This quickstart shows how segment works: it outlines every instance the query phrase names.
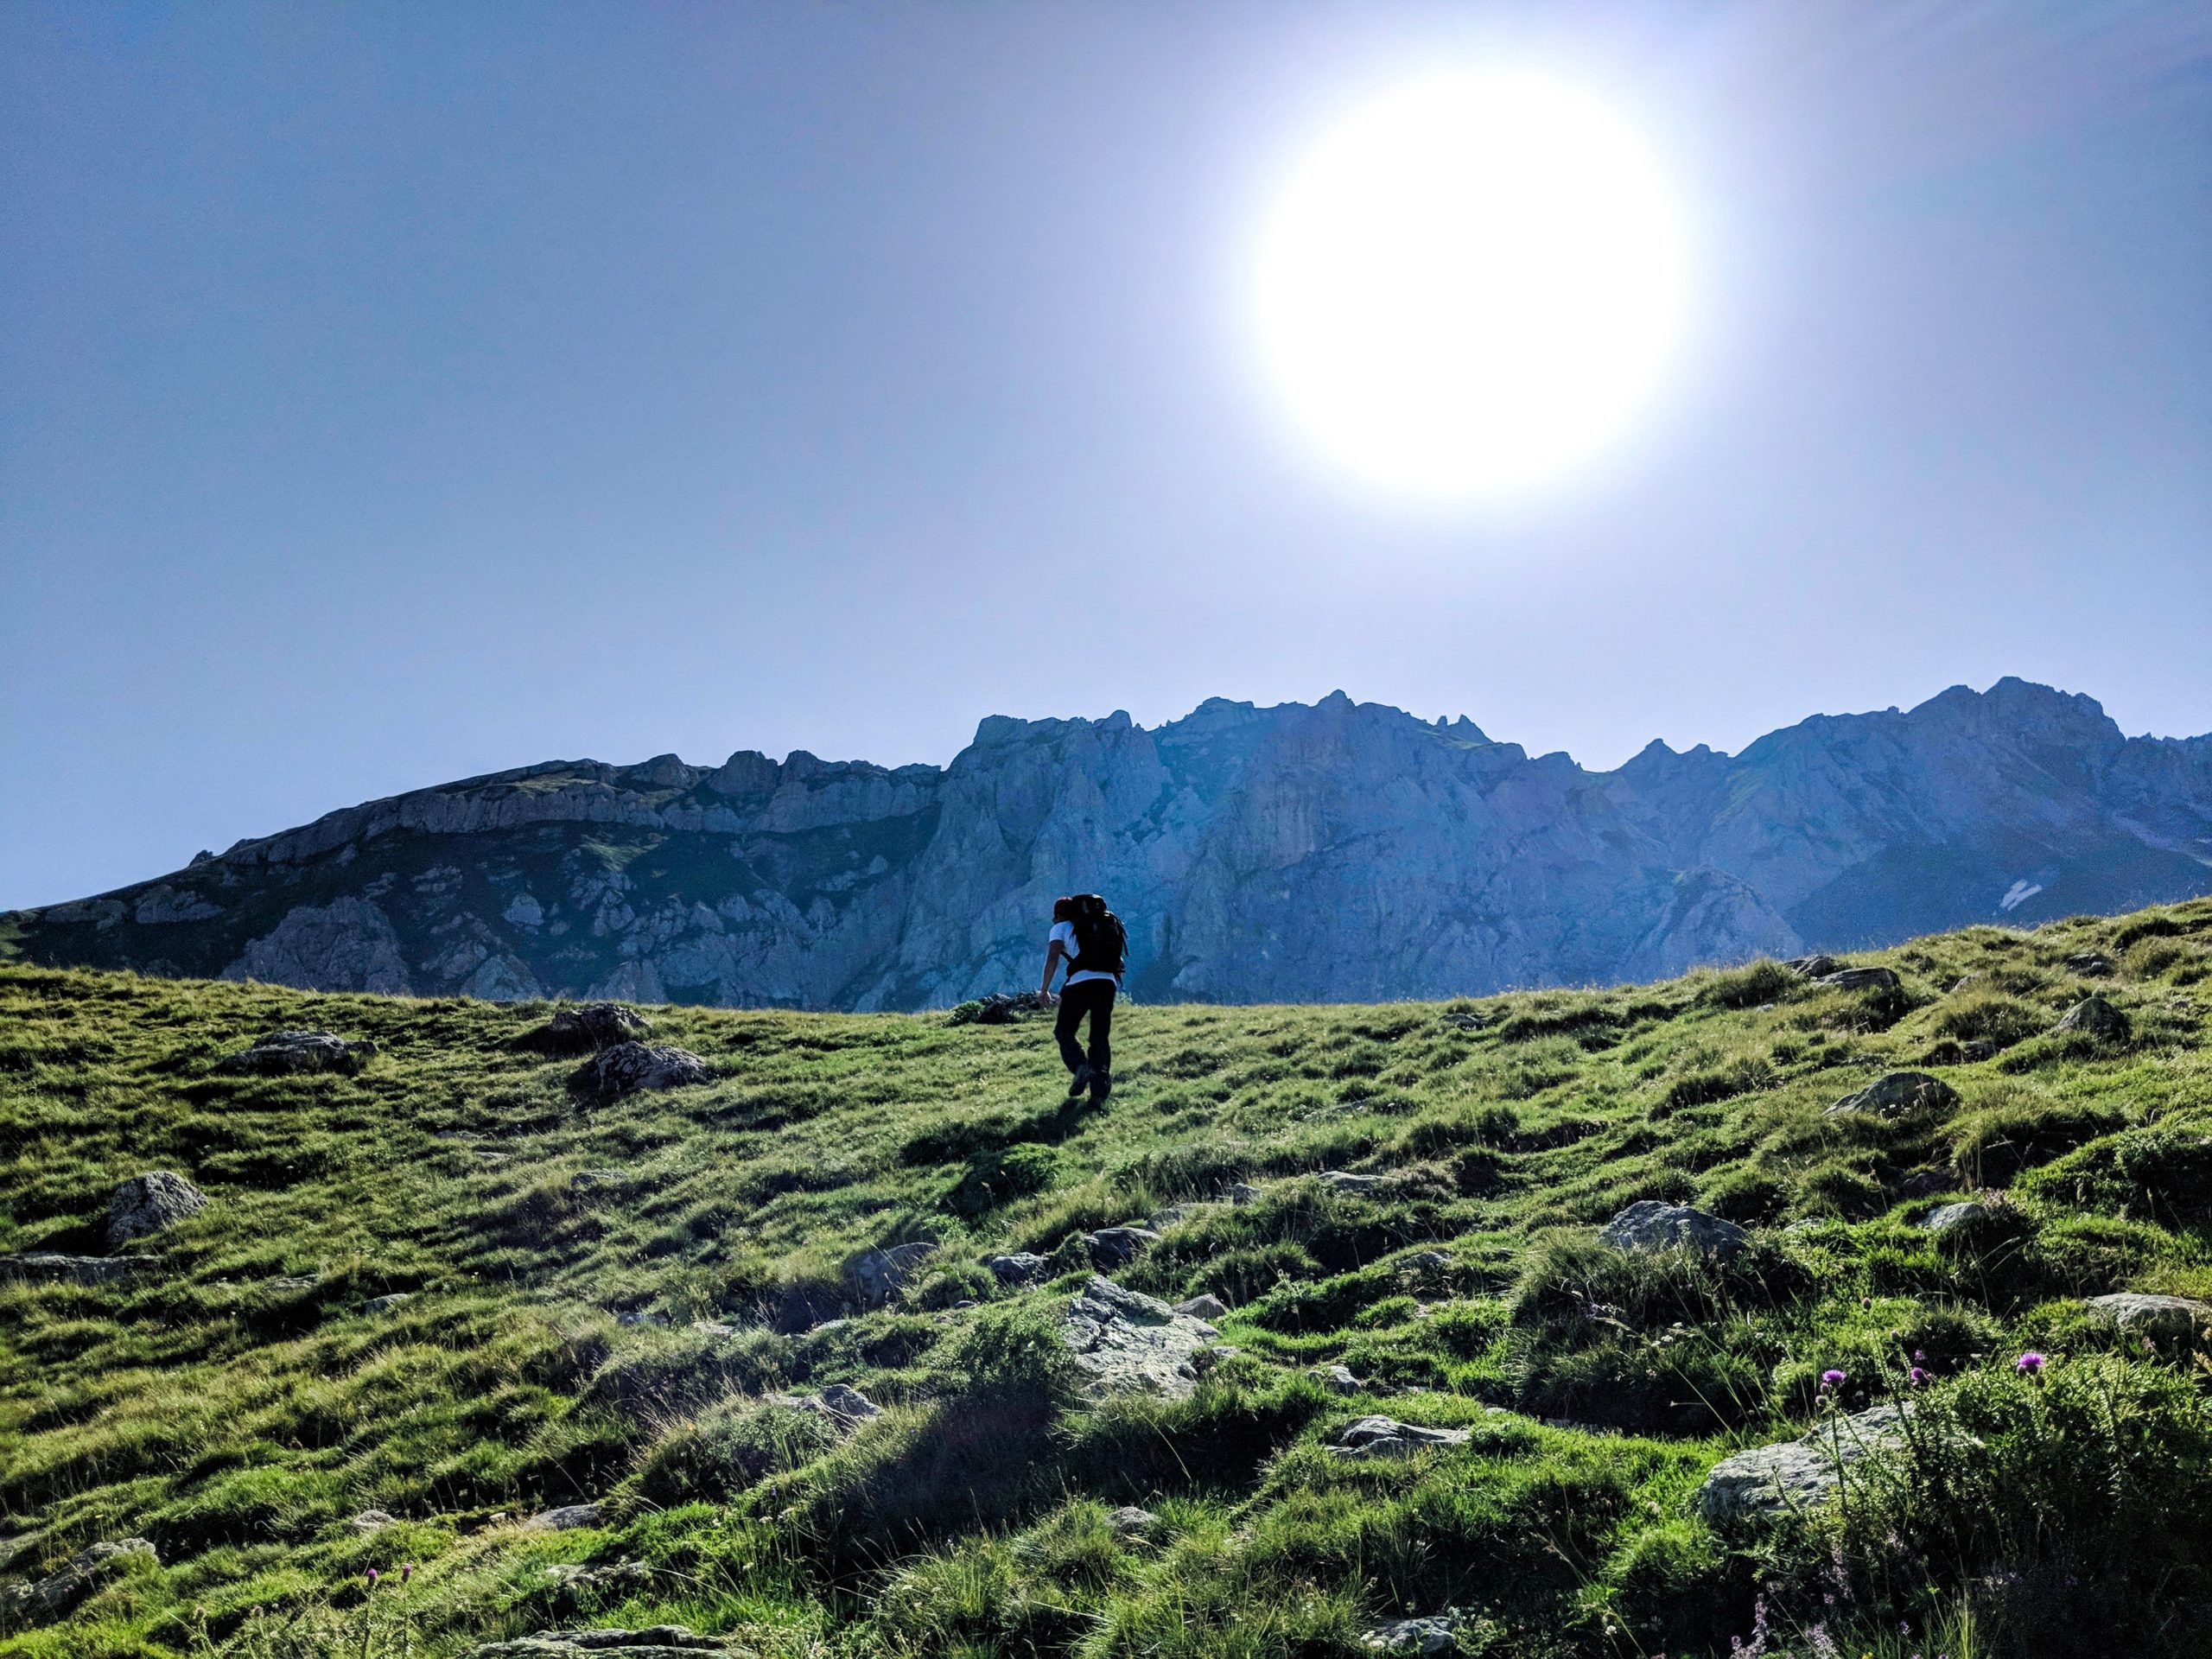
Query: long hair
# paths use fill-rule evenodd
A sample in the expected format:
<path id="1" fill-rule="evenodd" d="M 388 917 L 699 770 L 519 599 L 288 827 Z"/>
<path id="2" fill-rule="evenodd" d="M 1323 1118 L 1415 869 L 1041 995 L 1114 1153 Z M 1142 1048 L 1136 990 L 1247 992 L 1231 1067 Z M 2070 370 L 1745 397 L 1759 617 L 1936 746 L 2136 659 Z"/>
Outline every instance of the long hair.
<path id="1" fill-rule="evenodd" d="M 1077 918 L 1077 899 L 1071 896 L 1061 896 L 1054 900 L 1052 914 L 1052 923 L 1071 922 Z"/>

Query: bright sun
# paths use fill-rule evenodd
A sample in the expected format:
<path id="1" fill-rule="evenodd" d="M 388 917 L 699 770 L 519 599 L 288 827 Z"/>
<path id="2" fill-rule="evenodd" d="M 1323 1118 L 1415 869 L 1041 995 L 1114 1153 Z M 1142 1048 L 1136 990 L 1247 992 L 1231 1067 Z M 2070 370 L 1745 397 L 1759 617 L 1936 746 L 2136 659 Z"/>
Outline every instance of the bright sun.
<path id="1" fill-rule="evenodd" d="M 1675 343 L 1684 308 L 1686 243 L 1671 191 L 1637 136 L 1596 99 L 1531 73 L 1483 72 L 1426 77 L 1357 111 L 1323 137 L 1294 174 L 1263 234 L 1257 308 L 1265 354 L 1297 415 L 1325 449 L 1368 480 L 1399 493 L 1449 500 L 1512 495 L 1553 480 L 1607 443 L 1648 398 Z"/>

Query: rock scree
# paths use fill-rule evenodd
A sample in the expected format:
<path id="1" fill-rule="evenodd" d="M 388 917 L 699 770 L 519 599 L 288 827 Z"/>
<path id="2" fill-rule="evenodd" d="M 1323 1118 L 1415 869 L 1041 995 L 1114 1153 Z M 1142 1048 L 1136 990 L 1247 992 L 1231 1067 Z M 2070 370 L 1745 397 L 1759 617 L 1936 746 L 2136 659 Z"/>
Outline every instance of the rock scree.
<path id="1" fill-rule="evenodd" d="M 117 1249 L 133 1240 L 157 1232 L 200 1211 L 207 1205 L 207 1196 L 182 1176 L 166 1170 L 155 1170 L 130 1178 L 119 1184 L 111 1195 L 105 1235 L 110 1249 Z"/>
<path id="2" fill-rule="evenodd" d="M 1088 1375 L 1096 1390 L 1106 1393 L 1146 1391 L 1173 1398 L 1187 1397 L 1195 1389 L 1203 1364 L 1211 1360 L 1210 1345 L 1217 1333 L 1210 1323 L 1178 1313 L 1163 1302 L 1123 1287 L 1104 1276 L 1094 1274 L 1071 1302 L 1062 1322 L 1062 1338 L 1077 1368 Z"/>

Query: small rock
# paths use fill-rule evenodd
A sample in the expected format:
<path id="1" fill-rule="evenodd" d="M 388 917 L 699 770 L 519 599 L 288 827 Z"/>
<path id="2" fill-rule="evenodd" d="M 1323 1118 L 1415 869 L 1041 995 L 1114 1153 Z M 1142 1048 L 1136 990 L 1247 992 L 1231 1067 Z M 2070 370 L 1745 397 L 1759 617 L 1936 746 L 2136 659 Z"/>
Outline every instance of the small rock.
<path id="1" fill-rule="evenodd" d="M 1955 1106 L 1961 1097 L 1948 1084 L 1925 1072 L 1903 1071 L 1888 1073 L 1867 1086 L 1838 1100 L 1827 1109 L 1825 1116 L 1870 1113 L 1890 1117 L 1914 1111 L 1940 1111 Z"/>
<path id="2" fill-rule="evenodd" d="M 1187 1217 L 1188 1207 L 1182 1205 L 1171 1205 L 1154 1212 L 1144 1224 L 1157 1233 L 1180 1224 Z"/>
<path id="3" fill-rule="evenodd" d="M 1942 1234 L 1980 1218 L 1990 1213 L 1989 1206 L 1978 1201 L 1959 1201 L 1938 1206 L 1926 1216 L 1921 1224 L 1927 1230 L 1935 1234 Z"/>
<path id="4" fill-rule="evenodd" d="M 532 1516 L 523 1524 L 530 1529 L 563 1531 L 600 1525 L 601 1519 L 601 1505 L 594 1501 L 557 1507 Z"/>
<path id="5" fill-rule="evenodd" d="M 1830 955 L 1815 954 L 1788 960 L 1783 965 L 1799 978 L 1815 981 L 1822 980 L 1846 970 L 1847 964 Z"/>
<path id="6" fill-rule="evenodd" d="M 1480 1030 L 1485 1022 L 1478 1014 L 1464 1011 L 1451 1011 L 1440 1015 L 1439 1023 L 1446 1028 L 1466 1032 Z"/>
<path id="7" fill-rule="evenodd" d="M 1366 1193 L 1382 1185 L 1383 1177 L 1373 1174 L 1362 1174 L 1342 1171 L 1325 1171 L 1317 1175 L 1316 1179 L 1330 1190 L 1341 1193 Z"/>
<path id="8" fill-rule="evenodd" d="M 44 1623 L 60 1618 L 103 1583 L 140 1559 L 159 1564 L 155 1547 L 144 1539 L 134 1537 L 119 1541 L 97 1542 L 73 1555 L 52 1573 L 39 1580 L 0 1586 L 0 1627 L 16 1623 Z"/>
<path id="9" fill-rule="evenodd" d="M 986 1264 L 1001 1286 L 1014 1287 L 1029 1284 L 1044 1274 L 1048 1265 L 1047 1258 L 1033 1253 L 1023 1251 L 994 1256 Z"/>
<path id="10" fill-rule="evenodd" d="M 270 1289 L 289 1293 L 296 1293 L 311 1290 L 318 1284 L 319 1279 L 314 1274 L 280 1276 L 270 1281 Z"/>
<path id="11" fill-rule="evenodd" d="M 2116 964 L 2109 956 L 2099 951 L 2086 951 L 2069 955 L 2063 959 L 2063 966 L 2069 972 L 2082 977 L 2109 977 L 2117 972 Z"/>
<path id="12" fill-rule="evenodd" d="M 261 1038 L 247 1048 L 226 1057 L 217 1065 L 219 1071 L 252 1075 L 283 1075 L 327 1071 L 348 1074 L 359 1073 L 378 1051 L 376 1043 L 366 1039 L 348 1041 L 325 1031 L 278 1031 Z"/>
<path id="13" fill-rule="evenodd" d="M 368 1299 L 363 1305 L 363 1312 L 372 1315 L 380 1315 L 393 1312 L 404 1306 L 414 1299 L 416 1293 L 391 1293 Z"/>
<path id="14" fill-rule="evenodd" d="M 670 1323 L 665 1315 L 651 1309 L 639 1310 L 616 1310 L 613 1316 L 618 1325 L 625 1327 L 664 1327 Z"/>
<path id="15" fill-rule="evenodd" d="M 1363 1644 L 1374 1652 L 1392 1656 L 1415 1656 L 1420 1659 L 1455 1652 L 1459 1644 L 1454 1632 L 1460 1618 L 1455 1609 L 1440 1614 L 1395 1619 L 1376 1625 L 1363 1634 Z"/>
<path id="16" fill-rule="evenodd" d="M 1063 1320 L 1062 1335 L 1072 1361 L 1102 1392 L 1149 1391 L 1172 1398 L 1185 1397 L 1195 1389 L 1202 1360 L 1211 1360 L 1207 1351 L 1217 1332 L 1209 1323 L 1177 1312 L 1157 1300 L 1127 1289 L 1102 1276 L 1094 1274 L 1071 1302 Z"/>
<path id="17" fill-rule="evenodd" d="M 1957 995 L 1982 982 L 1985 976 L 1980 972 L 1968 972 L 1955 981 L 1950 987 L 1948 995 Z"/>
<path id="18" fill-rule="evenodd" d="M 1173 1312 L 1204 1320 L 1212 1320 L 1226 1316 L 1230 1310 L 1220 1298 L 1209 1293 L 1205 1293 L 1174 1306 Z"/>
<path id="19" fill-rule="evenodd" d="M 1441 1251 L 1431 1249 L 1417 1252 L 1401 1259 L 1396 1266 L 1400 1273 L 1430 1274 L 1444 1272 L 1452 1267 L 1452 1257 Z"/>
<path id="20" fill-rule="evenodd" d="M 1651 1253 L 1671 1249 L 1688 1249 L 1726 1259 L 1742 1250 L 1750 1236 L 1738 1224 L 1689 1207 L 1647 1199 L 1628 1206 L 1614 1217 L 1599 1233 L 1599 1242 L 1633 1253 Z"/>
<path id="21" fill-rule="evenodd" d="M 206 1196 L 189 1181 L 171 1171 L 155 1170 L 130 1178 L 119 1184 L 111 1196 L 105 1238 L 111 1251 L 134 1240 L 157 1232 L 202 1210 L 207 1203 Z"/>
<path id="22" fill-rule="evenodd" d="M 1116 1531 L 1126 1534 L 1144 1534 L 1157 1524 L 1158 1517 L 1151 1512 L 1134 1505 L 1124 1505 L 1111 1511 L 1109 1518 Z"/>
<path id="23" fill-rule="evenodd" d="M 620 1168 L 606 1167 L 583 1170 L 574 1175 L 570 1182 L 571 1188 L 579 1192 L 598 1192 L 626 1185 L 630 1178 L 629 1172 Z"/>
<path id="24" fill-rule="evenodd" d="M 1816 978 L 1815 982 L 1826 988 L 1847 991 L 1879 990 L 1894 991 L 1901 988 L 1901 982 L 1895 971 L 1884 966 L 1869 968 L 1847 968 Z"/>
<path id="25" fill-rule="evenodd" d="M 164 1258 L 156 1254 L 115 1257 L 84 1256 L 41 1252 L 0 1255 L 0 1281 L 11 1279 L 37 1281 L 70 1281 L 86 1285 L 104 1284 L 123 1279 L 162 1264 Z"/>
<path id="26" fill-rule="evenodd" d="M 842 1427 L 849 1427 L 881 1416 L 883 1408 L 857 1389 L 843 1383 L 832 1383 L 801 1402 L 803 1408 L 816 1410 L 830 1417 Z"/>
<path id="27" fill-rule="evenodd" d="M 1341 1430 L 1331 1447 L 1337 1455 L 1355 1459 L 1408 1456 L 1427 1448 L 1465 1445 L 1471 1437 L 1471 1430 L 1440 1428 L 1406 1424 L 1382 1415 L 1359 1418 Z"/>
<path id="28" fill-rule="evenodd" d="M 1866 1457 L 1904 1444 L 1904 1407 L 1886 1403 L 1852 1415 L 1828 1417 L 1802 1439 L 1745 1450 L 1717 1463 L 1698 1491 L 1698 1501 L 1707 1517 L 1716 1523 L 1765 1517 L 1818 1506 L 1832 1497 L 1853 1465 Z"/>
<path id="29" fill-rule="evenodd" d="M 1239 1182 L 1232 1185 L 1230 1191 L 1231 1203 L 1237 1205 L 1245 1205 L 1255 1201 L 1262 1196 L 1264 1190 L 1260 1185 Z"/>
<path id="30" fill-rule="evenodd" d="M 2127 1016 L 2100 995 L 2092 995 L 2070 1007 L 2054 1027 L 2059 1032 L 2082 1032 L 2101 1041 L 2125 1040 L 2132 1028 Z"/>
<path id="31" fill-rule="evenodd" d="M 558 1009 L 549 1022 L 524 1039 L 531 1046 L 550 1053 L 586 1054 L 641 1038 L 652 1029 L 651 1021 L 633 1008 L 616 1002 L 601 1001 Z"/>
<path id="32" fill-rule="evenodd" d="M 473 1650 L 469 1659 L 591 1659 L 592 1656 L 613 1655 L 621 1659 L 697 1659 L 700 1653 L 728 1653 L 728 1644 L 720 1638 L 702 1637 L 683 1625 L 658 1625 L 635 1630 L 611 1629 L 547 1631 L 518 1639 L 480 1645 Z"/>
<path id="33" fill-rule="evenodd" d="M 1986 1061 L 1995 1057 L 1999 1051 L 1999 1045 L 1993 1040 L 1983 1039 L 1965 1040 L 1960 1046 L 1962 1063 L 1973 1064 Z"/>
<path id="34" fill-rule="evenodd" d="M 1361 1393 L 1366 1385 L 1344 1365 L 1338 1363 L 1325 1367 L 1317 1366 L 1309 1369 L 1308 1376 L 1338 1394 L 1349 1395 Z"/>
<path id="35" fill-rule="evenodd" d="M 369 1508 L 359 1513 L 352 1519 L 351 1525 L 357 1533 L 369 1534 L 379 1531 L 397 1524 L 395 1518 L 388 1512 Z"/>
<path id="36" fill-rule="evenodd" d="M 737 1334 L 739 1327 L 734 1325 L 721 1321 L 702 1319 L 693 1320 L 690 1328 L 712 1338 L 726 1338 Z"/>
<path id="37" fill-rule="evenodd" d="M 1125 1267 L 1148 1246 L 1158 1242 L 1160 1235 L 1149 1229 L 1128 1226 L 1103 1228 L 1084 1236 L 1094 1263 L 1109 1271 Z"/>
<path id="38" fill-rule="evenodd" d="M 2198 1341 L 2212 1326 L 2212 1306 L 2196 1300 L 2171 1295 L 2122 1292 L 2091 1298 L 2087 1305 L 2093 1317 L 2120 1330 L 2141 1333 L 2159 1341 L 2190 1344 Z"/>
<path id="39" fill-rule="evenodd" d="M 703 1083 L 710 1079 L 711 1069 L 701 1057 L 680 1047 L 626 1041 L 601 1051 L 575 1074 L 578 1085 L 605 1098 L 645 1090 L 656 1090 Z"/>
<path id="40" fill-rule="evenodd" d="M 888 1301 L 936 1247 L 926 1241 L 916 1241 L 883 1248 L 873 1248 L 861 1251 L 846 1262 L 844 1275 L 866 1306 L 875 1306 Z"/>

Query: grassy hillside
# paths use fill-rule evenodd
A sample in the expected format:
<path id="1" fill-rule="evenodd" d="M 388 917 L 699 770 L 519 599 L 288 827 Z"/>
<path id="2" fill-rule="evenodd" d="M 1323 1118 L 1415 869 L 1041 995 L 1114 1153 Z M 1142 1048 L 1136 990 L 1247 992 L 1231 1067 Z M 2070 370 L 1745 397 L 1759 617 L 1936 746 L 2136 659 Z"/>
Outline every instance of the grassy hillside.
<path id="1" fill-rule="evenodd" d="M 2093 1320 L 2082 1299 L 2121 1288 L 2212 1297 L 2212 900 L 2130 917 L 1936 937 L 1853 960 L 1894 968 L 1900 989 L 1815 988 L 1770 963 L 1643 988 L 1370 1007 L 1127 1007 L 1116 1030 L 1121 1087 L 1103 1110 L 1060 1106 L 1061 1072 L 1041 1025 L 653 1008 L 654 1036 L 706 1058 L 714 1082 L 607 1103 L 571 1087 L 575 1065 L 518 1044 L 549 1010 L 0 967 L 0 1251 L 99 1254 L 116 1183 L 151 1168 L 188 1176 L 209 1206 L 128 1250 L 162 1259 L 109 1282 L 0 1280 L 0 1573 L 32 1581 L 97 1541 L 149 1540 L 59 1624 L 18 1619 L 0 1655 L 445 1655 L 544 1628 L 683 1622 L 751 1655 L 1352 1656 L 1379 1619 L 1458 1608 L 1458 1650 L 1502 1656 L 1766 1654 L 2173 1654 L 2212 1652 L 2212 1371 L 2185 1339 L 2154 1343 Z M 1160 1237 L 1113 1277 L 1163 1299 L 1218 1295 L 1221 1354 L 1188 1400 L 1086 1395 L 1069 1373 L 1054 1324 L 1088 1276 L 1081 1231 L 1159 1215 Z M 1846 1486 L 1844 1501 L 1760 1527 L 1715 1529 L 1694 1497 L 1716 1459 L 1897 1395 L 1916 1402 L 1911 1445 Z M 1596 1227 L 1642 1198 L 1690 1202 L 1752 1230 L 1732 1263 L 1600 1246 Z M 308 1027 L 374 1039 L 381 1052 L 358 1076 L 232 1077 L 215 1063 L 270 1029 Z M 1349 1421 L 1372 1414 L 1473 1433 L 1464 1446 L 1363 1462 L 1329 1449 Z M 855 1311 L 845 1266 L 865 1246 L 933 1244 L 887 1307 Z M 1932 1071 L 1958 1097 L 1830 1116 L 1838 1098 L 1905 1065 Z M 887 1408 L 856 1431 L 779 1401 L 837 1382 Z M 2123 1039 L 2052 1031 L 2059 1014 L 2097 989 L 2130 1019 Z M 1002 1290 L 982 1262 L 1016 1249 L 1052 1258 L 1035 1287 Z M 1982 1195 L 1981 1211 L 1940 1236 L 1920 1224 L 1933 1205 Z M 526 1516 L 598 1500 L 597 1523 L 552 1531 Z M 1341 1363 L 1363 1383 L 1350 1395 L 1309 1373 Z M 1382 1175 L 1363 1192 L 1315 1179 L 1327 1170 Z"/>

